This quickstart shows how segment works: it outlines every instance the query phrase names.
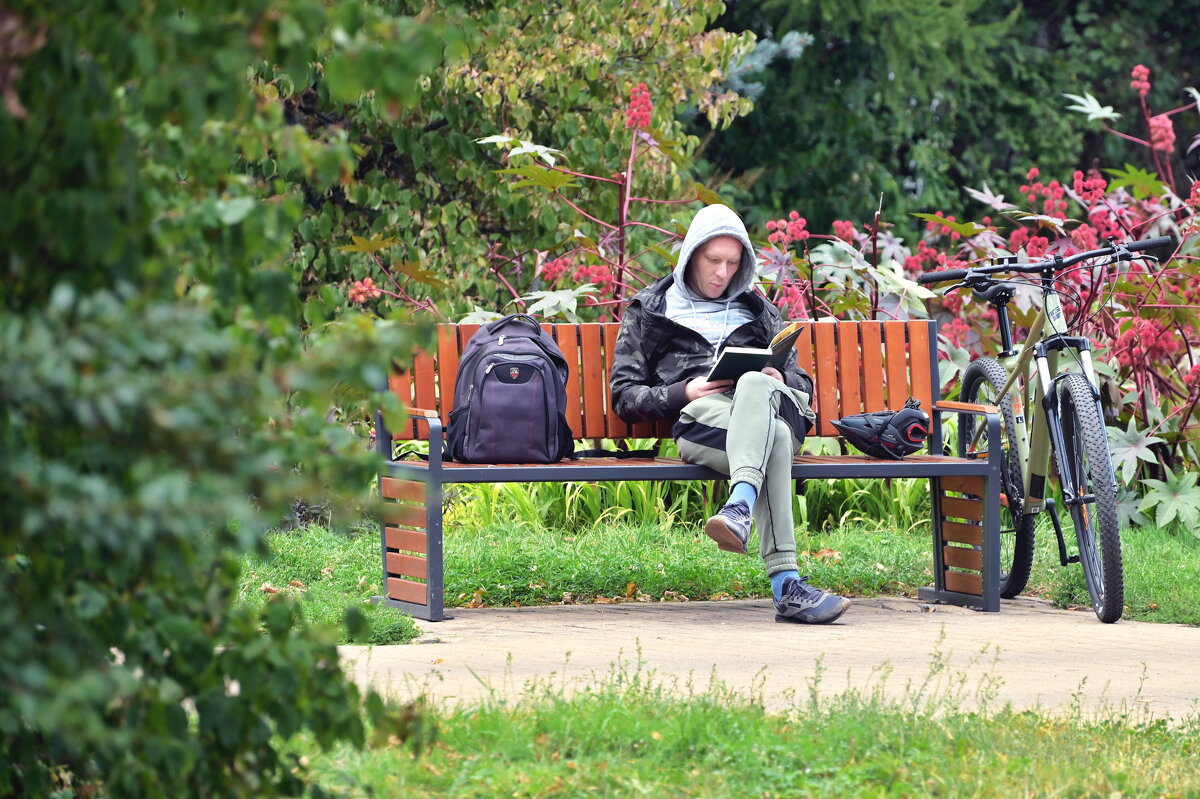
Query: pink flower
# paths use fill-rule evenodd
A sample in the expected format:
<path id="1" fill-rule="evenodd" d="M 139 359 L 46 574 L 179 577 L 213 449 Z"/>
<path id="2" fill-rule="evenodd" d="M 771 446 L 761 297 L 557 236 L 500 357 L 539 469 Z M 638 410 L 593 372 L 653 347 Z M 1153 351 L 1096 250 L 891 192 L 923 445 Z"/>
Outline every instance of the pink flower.
<path id="1" fill-rule="evenodd" d="M 855 234 L 855 224 L 847 220 L 834 220 L 832 224 L 834 235 L 838 238 L 848 243 L 853 243 Z"/>
<path id="2" fill-rule="evenodd" d="M 571 261 L 565 256 L 558 258 L 546 261 L 542 264 L 541 271 L 542 277 L 548 282 L 552 283 L 558 280 L 571 266 Z"/>
<path id="3" fill-rule="evenodd" d="M 650 127 L 653 107 L 648 89 L 645 83 L 639 83 L 631 90 L 629 103 L 626 113 L 626 127 L 639 130 Z"/>
<path id="4" fill-rule="evenodd" d="M 1148 93 L 1151 87 L 1149 80 L 1149 69 L 1143 65 L 1139 64 L 1132 69 L 1131 74 L 1132 80 L 1130 83 L 1130 87 L 1138 92 L 1139 96 L 1144 99 Z"/>
<path id="5" fill-rule="evenodd" d="M 382 290 L 376 286 L 373 278 L 368 277 L 354 282 L 348 292 L 348 298 L 351 303 L 356 304 L 364 304 L 370 299 L 377 298 L 382 295 Z"/>
<path id="6" fill-rule="evenodd" d="M 1153 149 L 1164 152 L 1173 152 L 1175 147 L 1175 134 L 1172 121 L 1165 113 L 1150 118 L 1149 123 L 1151 145 Z"/>

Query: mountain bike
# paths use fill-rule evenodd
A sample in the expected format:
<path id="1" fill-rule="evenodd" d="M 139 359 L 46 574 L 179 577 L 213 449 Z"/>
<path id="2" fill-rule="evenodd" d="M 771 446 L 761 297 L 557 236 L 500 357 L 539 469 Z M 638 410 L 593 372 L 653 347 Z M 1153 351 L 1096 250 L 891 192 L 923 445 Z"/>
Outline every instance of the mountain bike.
<path id="1" fill-rule="evenodd" d="M 1158 259 L 1137 252 L 1170 244 L 1171 237 L 1160 237 L 1022 264 L 1018 256 L 1001 256 L 988 265 L 922 274 L 919 283 L 958 281 L 945 292 L 969 288 L 975 300 L 990 304 L 997 313 L 1001 350 L 995 357 L 978 357 L 971 362 L 961 378 L 961 400 L 999 407 L 1002 442 L 988 442 L 986 429 L 967 413 L 958 416 L 958 454 L 962 457 L 980 457 L 991 443 L 1002 447 L 1001 596 L 1009 599 L 1019 594 L 1028 581 L 1033 559 L 1036 514 L 1045 509 L 1056 533 L 1061 566 L 1080 562 L 1093 609 L 1101 622 L 1112 623 L 1122 616 L 1124 605 L 1123 565 L 1116 499 L 1117 485 L 1104 424 L 1101 397 L 1088 337 L 1070 335 L 1060 297 L 1066 290 L 1062 278 L 1078 270 L 1103 268 L 1121 261 Z M 1020 350 L 1015 349 L 1009 307 L 1021 284 L 996 276 L 1037 275 L 1034 285 L 1041 295 L 1041 305 Z M 1063 504 L 1068 508 L 1075 533 L 1077 554 L 1069 554 L 1054 498 L 1046 496 L 1051 450 Z"/>

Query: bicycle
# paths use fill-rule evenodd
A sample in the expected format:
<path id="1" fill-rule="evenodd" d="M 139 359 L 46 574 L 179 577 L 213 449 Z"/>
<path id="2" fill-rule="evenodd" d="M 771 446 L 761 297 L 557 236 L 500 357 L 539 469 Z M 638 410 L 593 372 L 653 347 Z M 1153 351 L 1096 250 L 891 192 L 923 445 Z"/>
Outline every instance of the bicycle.
<path id="1" fill-rule="evenodd" d="M 998 257 L 992 265 L 920 274 L 920 284 L 959 281 L 945 292 L 970 287 L 976 300 L 989 303 L 997 312 L 1002 351 L 972 360 L 962 376 L 960 400 L 996 406 L 1000 409 L 1002 448 L 1001 545 L 1001 597 L 1015 598 L 1027 583 L 1032 568 L 1036 515 L 1045 509 L 1057 536 L 1060 564 L 1081 563 L 1092 607 L 1100 621 L 1113 624 L 1122 616 L 1124 605 L 1123 565 L 1116 501 L 1116 480 L 1103 419 L 1099 387 L 1092 361 L 1090 339 L 1069 334 L 1056 282 L 1079 264 L 1105 259 L 1079 268 L 1099 268 L 1121 261 L 1158 259 L 1133 253 L 1170 244 L 1171 237 L 1160 237 L 1022 264 L 1017 256 Z M 1042 304 L 1019 351 L 1014 349 L 1012 323 L 1007 309 L 1020 284 L 993 277 L 998 274 L 1037 274 Z M 958 456 L 978 457 L 988 449 L 986 429 L 967 413 L 958 416 Z M 1069 556 L 1055 500 L 1045 494 L 1051 449 L 1063 503 L 1069 508 L 1079 553 Z M 1065 352 L 1079 371 L 1059 368 Z"/>

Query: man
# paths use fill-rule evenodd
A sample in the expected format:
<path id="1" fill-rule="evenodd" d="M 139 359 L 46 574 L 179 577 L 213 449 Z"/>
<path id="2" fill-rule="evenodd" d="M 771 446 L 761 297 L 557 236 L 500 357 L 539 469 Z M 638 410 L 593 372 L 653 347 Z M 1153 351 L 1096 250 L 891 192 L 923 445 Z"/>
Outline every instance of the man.
<path id="1" fill-rule="evenodd" d="M 699 210 L 688 229 L 673 273 L 648 286 L 631 299 L 624 313 L 609 384 L 617 413 L 628 421 L 676 419 L 672 434 L 685 461 L 701 464 L 731 476 L 731 492 L 727 503 L 705 524 L 705 532 L 724 550 L 744 554 L 753 525 L 759 529 L 761 554 L 772 585 L 777 622 L 831 623 L 845 611 L 850 601 L 810 586 L 798 573 L 792 511 L 791 463 L 815 417 L 810 406 L 812 380 L 792 359 L 784 374 L 770 366 L 736 380 L 705 381 L 704 377 L 720 349 L 727 345 L 765 347 L 783 325 L 778 310 L 752 289 L 755 272 L 753 249 L 742 220 L 727 206 L 711 205 Z"/>

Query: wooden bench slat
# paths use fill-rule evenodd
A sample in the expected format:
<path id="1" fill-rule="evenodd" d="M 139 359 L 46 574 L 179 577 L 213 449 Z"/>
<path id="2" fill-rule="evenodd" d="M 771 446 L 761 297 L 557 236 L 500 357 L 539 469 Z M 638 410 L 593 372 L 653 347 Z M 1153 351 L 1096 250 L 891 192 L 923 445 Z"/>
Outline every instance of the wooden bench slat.
<path id="1" fill-rule="evenodd" d="M 922 409 L 929 413 L 933 407 L 935 396 L 934 380 L 936 376 L 931 373 L 929 328 L 926 322 L 922 320 L 909 321 L 908 328 L 910 344 L 908 348 L 910 366 L 912 395 L 920 401 Z M 901 407 L 902 403 L 895 407 Z"/>
<path id="2" fill-rule="evenodd" d="M 390 575 L 418 578 L 425 581 L 428 576 L 428 562 L 426 558 L 392 552 L 388 552 L 386 558 L 387 569 Z"/>
<path id="3" fill-rule="evenodd" d="M 982 546 L 983 540 L 983 530 L 982 526 L 946 521 L 942 525 L 942 537 L 946 541 L 976 546 Z"/>
<path id="4" fill-rule="evenodd" d="M 955 571 L 947 571 L 944 576 L 946 589 L 955 592 L 982 596 L 982 575 Z"/>
<path id="5" fill-rule="evenodd" d="M 453 408 L 460 353 L 465 346 L 465 342 L 459 342 L 459 330 L 440 324 L 437 329 L 438 390 L 441 405 L 423 405 L 423 407 L 440 408 L 443 425 L 447 424 L 449 410 Z"/>
<path id="6" fill-rule="evenodd" d="M 408 505 L 390 502 L 384 505 L 382 516 L 385 522 L 390 524 L 420 529 L 424 529 L 426 522 L 426 506 Z"/>
<path id="7" fill-rule="evenodd" d="M 384 542 L 387 549 L 426 554 L 428 550 L 428 541 L 427 534 L 422 531 L 404 529 L 390 526 L 384 529 Z"/>
<path id="8" fill-rule="evenodd" d="M 608 370 L 604 368 L 603 337 L 601 329 L 593 324 L 581 328 L 581 358 L 580 369 L 583 380 L 583 409 L 585 422 L 583 438 L 605 438 L 607 432 L 605 422 L 605 407 L 608 388 L 606 381 Z"/>
<path id="9" fill-rule="evenodd" d="M 840 400 L 839 417 L 863 412 L 861 383 L 863 379 L 863 371 L 860 358 L 859 327 L 858 322 L 839 322 L 836 348 L 839 362 L 839 376 Z"/>
<path id="10" fill-rule="evenodd" d="M 388 383 L 390 392 L 399 398 L 402 404 L 408 408 L 414 405 L 410 370 L 394 371 L 390 374 Z M 419 437 L 416 423 L 410 421 L 405 423 L 401 429 L 391 431 L 394 438 L 402 440 L 411 440 Z"/>
<path id="11" fill-rule="evenodd" d="M 885 383 L 881 376 L 884 374 L 883 357 L 882 323 L 875 321 L 861 322 L 860 331 L 862 360 L 861 364 L 864 386 L 864 410 L 868 413 L 887 409 L 884 390 Z"/>
<path id="12" fill-rule="evenodd" d="M 423 605 L 427 604 L 427 585 L 399 578 L 389 577 L 386 581 L 388 596 L 392 599 Z"/>
<path id="13" fill-rule="evenodd" d="M 981 496 L 983 493 L 984 482 L 982 477 L 976 476 L 948 476 L 940 479 L 940 486 L 942 491 L 952 491 L 960 493 Z"/>
<path id="14" fill-rule="evenodd" d="M 983 504 L 981 500 L 975 499 L 948 497 L 943 497 L 939 506 L 943 517 L 956 518 L 981 523 L 983 519 Z"/>
<path id="15" fill-rule="evenodd" d="M 838 400 L 838 381 L 835 342 L 835 324 L 825 323 L 814 323 L 814 375 L 818 421 L 818 435 L 832 436 L 838 434 L 831 421 L 842 417 Z"/>
<path id="16" fill-rule="evenodd" d="M 810 320 L 801 333 L 795 344 L 797 356 L 797 362 L 802 369 L 811 377 L 814 373 L 813 364 L 813 324 Z"/>
<path id="17" fill-rule="evenodd" d="M 909 396 L 909 389 L 907 367 L 907 358 L 906 323 L 902 321 L 888 321 L 882 323 L 884 335 L 886 362 L 884 370 L 887 396 L 886 407 L 893 410 L 901 408 Z"/>
<path id="18" fill-rule="evenodd" d="M 585 424 L 583 419 L 582 380 L 579 367 L 580 359 L 578 326 L 571 324 L 554 325 L 554 338 L 564 356 L 569 368 L 569 374 L 566 387 L 566 419 L 571 428 L 573 437 L 577 439 L 584 437 Z"/>
<path id="19" fill-rule="evenodd" d="M 381 480 L 381 493 L 384 498 L 410 501 L 424 504 L 427 488 L 424 481 L 404 480 L 385 476 Z"/>
<path id="20" fill-rule="evenodd" d="M 955 546 L 944 546 L 943 551 L 943 562 L 950 567 L 980 571 L 983 567 L 983 552 L 978 549 Z"/>
<path id="21" fill-rule="evenodd" d="M 435 366 L 436 361 L 432 354 L 425 352 L 419 352 L 414 355 L 414 364 L 412 374 L 414 392 L 413 401 L 409 404 L 418 407 L 440 410 L 443 426 L 448 418 L 449 407 L 443 407 L 438 403 Z"/>

